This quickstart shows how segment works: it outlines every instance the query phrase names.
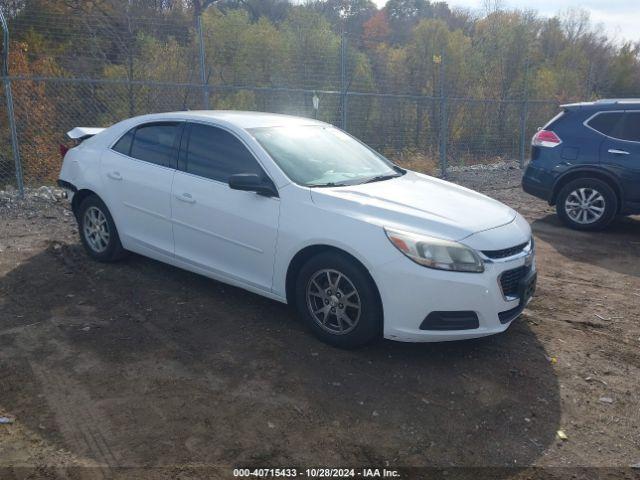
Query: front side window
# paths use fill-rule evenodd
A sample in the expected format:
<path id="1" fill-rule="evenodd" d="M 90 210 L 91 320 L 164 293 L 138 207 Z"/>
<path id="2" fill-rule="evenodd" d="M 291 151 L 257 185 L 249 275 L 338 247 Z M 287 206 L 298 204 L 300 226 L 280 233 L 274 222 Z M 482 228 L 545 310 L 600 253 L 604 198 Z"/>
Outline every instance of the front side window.
<path id="1" fill-rule="evenodd" d="M 176 141 L 180 128 L 180 122 L 164 122 L 138 126 L 135 130 L 130 150 L 130 156 L 134 158 L 162 166 L 174 168 L 177 150 Z"/>
<path id="2" fill-rule="evenodd" d="M 623 116 L 623 112 L 609 112 L 598 114 L 588 121 L 586 124 L 595 130 L 605 135 L 609 136 L 613 136 L 614 131 L 616 130 Z"/>
<path id="3" fill-rule="evenodd" d="M 255 158 L 239 139 L 232 134 L 222 129 L 216 127 L 193 123 L 190 128 L 191 129 L 187 149 L 187 162 L 186 171 L 192 174 L 226 183 L 231 175 L 243 173 L 253 173 L 262 175 L 262 170 Z"/>
<path id="4" fill-rule="evenodd" d="M 390 178 L 402 175 L 404 171 L 371 149 L 337 128 L 321 125 L 303 125 L 299 126 L 265 127 L 250 129 L 250 132 L 291 180 L 300 185 L 311 187 L 351 185 Z"/>

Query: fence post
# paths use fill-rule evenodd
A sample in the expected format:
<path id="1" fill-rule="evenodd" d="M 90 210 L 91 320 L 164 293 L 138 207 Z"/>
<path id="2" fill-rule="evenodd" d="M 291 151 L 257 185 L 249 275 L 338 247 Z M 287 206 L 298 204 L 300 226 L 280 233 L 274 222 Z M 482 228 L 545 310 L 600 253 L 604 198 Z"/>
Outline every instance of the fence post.
<path id="1" fill-rule="evenodd" d="M 205 63 L 205 48 L 203 39 L 202 18 L 202 11 L 197 16 L 196 26 L 197 30 L 199 45 L 200 76 L 201 83 L 202 87 L 203 99 L 203 108 L 208 111 L 209 108 L 209 91 L 208 84 L 206 76 Z"/>
<path id="2" fill-rule="evenodd" d="M 347 127 L 347 92 L 346 69 L 346 37 L 345 32 L 343 27 L 341 34 L 340 64 L 341 76 L 341 123 L 341 128 L 346 131 Z"/>
<path id="3" fill-rule="evenodd" d="M 528 111 L 528 87 L 529 65 L 529 61 L 527 57 L 526 63 L 524 81 L 523 98 L 520 123 L 520 153 L 519 164 L 521 169 L 524 168 L 526 152 L 526 134 Z"/>
<path id="4" fill-rule="evenodd" d="M 3 32 L 3 47 L 2 70 L 3 81 L 4 85 L 6 98 L 8 119 L 10 128 L 12 151 L 14 159 L 16 180 L 19 191 L 20 197 L 24 197 L 24 183 L 23 176 L 15 118 L 11 85 L 11 81 L 9 77 L 8 64 L 9 60 L 8 56 L 9 50 L 9 35 L 8 26 L 2 9 L 0 6 L 0 20 L 2 24 Z"/>
<path id="5" fill-rule="evenodd" d="M 445 61 L 444 48 L 439 59 L 440 69 L 440 129 L 439 133 L 440 141 L 439 149 L 441 174 L 442 178 L 447 178 L 447 154 L 448 132 L 447 103 L 447 99 L 445 95 Z"/>
<path id="6" fill-rule="evenodd" d="M 520 123 L 520 155 L 519 162 L 520 168 L 524 168 L 525 163 L 526 149 L 526 130 L 527 126 L 528 106 L 528 101 L 525 99 L 522 104 L 522 107 Z"/>

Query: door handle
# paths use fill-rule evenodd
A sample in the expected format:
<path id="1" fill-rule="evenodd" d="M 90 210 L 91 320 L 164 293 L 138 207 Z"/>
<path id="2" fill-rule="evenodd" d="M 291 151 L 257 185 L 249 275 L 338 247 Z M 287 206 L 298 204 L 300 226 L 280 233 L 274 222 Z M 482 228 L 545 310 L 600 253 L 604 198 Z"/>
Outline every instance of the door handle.
<path id="1" fill-rule="evenodd" d="M 196 203 L 195 199 L 193 199 L 191 194 L 187 193 L 183 193 L 182 195 L 176 195 L 177 200 L 179 200 L 186 203 L 190 203 L 191 204 Z"/>
<path id="2" fill-rule="evenodd" d="M 116 171 L 112 171 L 107 174 L 108 177 L 114 180 L 122 180 L 123 178 L 120 173 Z"/>
<path id="3" fill-rule="evenodd" d="M 610 149 L 609 148 L 608 153 L 619 155 L 629 155 L 630 153 L 626 151 L 614 149 Z"/>

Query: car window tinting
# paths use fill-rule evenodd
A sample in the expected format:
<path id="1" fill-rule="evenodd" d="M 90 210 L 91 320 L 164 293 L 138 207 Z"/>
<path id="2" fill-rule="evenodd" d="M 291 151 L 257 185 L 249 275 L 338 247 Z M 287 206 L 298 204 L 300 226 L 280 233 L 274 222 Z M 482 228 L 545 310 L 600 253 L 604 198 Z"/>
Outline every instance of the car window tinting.
<path id="1" fill-rule="evenodd" d="M 613 136 L 620 139 L 631 141 L 640 142 L 640 112 L 626 112 L 621 123 Z"/>
<path id="2" fill-rule="evenodd" d="M 176 137 L 179 131 L 180 123 L 163 123 L 159 124 L 144 125 L 140 126 L 136 129 L 131 148 L 130 156 L 148 162 L 167 167 L 173 167 L 176 153 Z"/>
<path id="3" fill-rule="evenodd" d="M 130 155 L 131 145 L 134 134 L 135 129 L 131 129 L 124 135 L 120 138 L 112 148 L 114 150 L 118 152 L 128 156 Z"/>
<path id="4" fill-rule="evenodd" d="M 241 173 L 253 173 L 262 175 L 262 170 L 253 156 L 240 140 L 230 133 L 218 128 L 194 123 L 192 125 L 187 150 L 187 172 L 196 175 L 223 182 L 227 182 L 231 175 Z"/>
<path id="5" fill-rule="evenodd" d="M 608 136 L 612 136 L 623 115 L 623 112 L 613 112 L 609 113 L 603 113 L 599 114 L 594 117 L 587 123 L 590 127 L 599 132 L 603 134 Z"/>

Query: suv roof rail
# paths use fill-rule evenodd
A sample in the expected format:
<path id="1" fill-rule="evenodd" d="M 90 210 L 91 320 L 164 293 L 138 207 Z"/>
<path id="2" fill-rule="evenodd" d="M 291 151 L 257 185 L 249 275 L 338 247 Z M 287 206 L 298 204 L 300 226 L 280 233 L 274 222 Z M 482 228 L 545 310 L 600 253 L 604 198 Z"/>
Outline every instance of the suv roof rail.
<path id="1" fill-rule="evenodd" d="M 609 105 L 640 104 L 640 98 L 620 98 L 618 99 L 602 99 L 594 101 L 572 103 L 566 104 L 561 105 L 561 108 L 574 108 L 591 106 L 598 105 Z"/>
<path id="2" fill-rule="evenodd" d="M 636 103 L 640 103 L 640 98 L 621 98 L 619 99 L 604 99 L 598 100 L 594 103 L 599 104 L 611 104 L 630 103 L 634 104 Z"/>

